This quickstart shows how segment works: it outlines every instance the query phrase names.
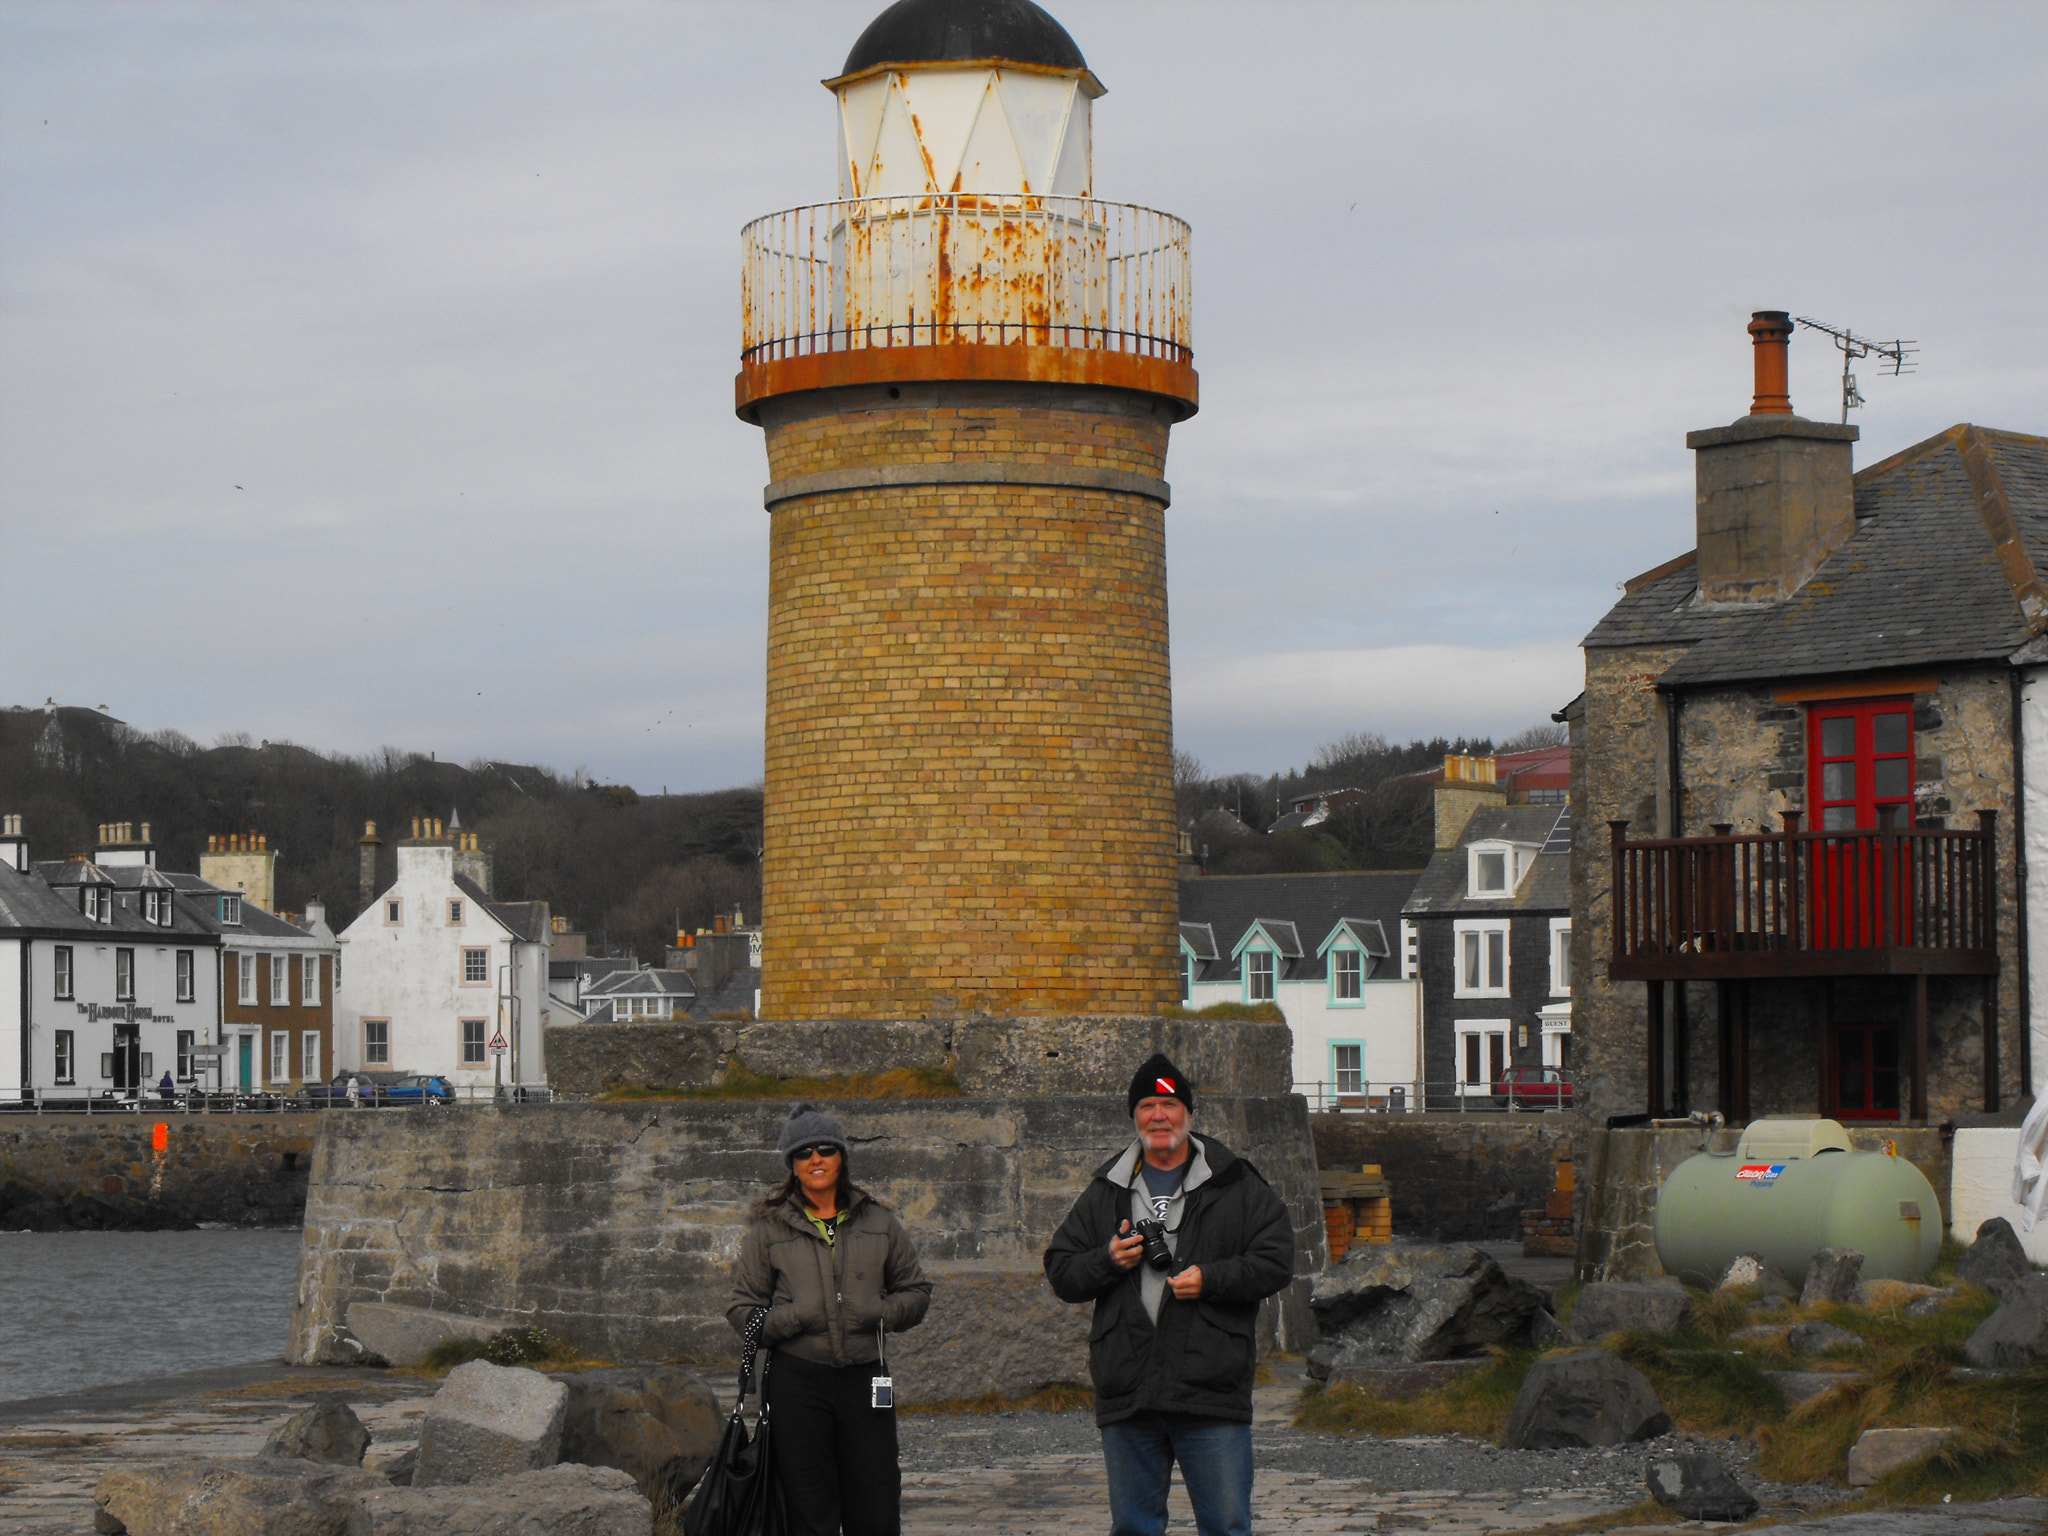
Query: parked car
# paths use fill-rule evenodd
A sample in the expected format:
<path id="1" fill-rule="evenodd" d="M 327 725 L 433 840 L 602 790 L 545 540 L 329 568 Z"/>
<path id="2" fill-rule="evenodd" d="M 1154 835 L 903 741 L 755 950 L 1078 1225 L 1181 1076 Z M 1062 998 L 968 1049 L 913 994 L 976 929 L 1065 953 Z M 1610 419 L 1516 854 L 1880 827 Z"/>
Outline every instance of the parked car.
<path id="1" fill-rule="evenodd" d="M 404 1074 L 381 1089 L 381 1102 L 404 1104 L 412 1103 L 453 1104 L 455 1097 L 451 1085 L 445 1080 L 433 1074 Z"/>
<path id="2" fill-rule="evenodd" d="M 328 1083 L 304 1085 L 298 1092 L 295 1098 L 310 1107 L 345 1107 L 348 1101 L 349 1084 L 352 1078 L 358 1082 L 360 1091 L 360 1103 L 367 1107 L 376 1104 L 384 1090 L 374 1078 L 364 1072 L 339 1072 Z"/>
<path id="3" fill-rule="evenodd" d="M 1572 1107 L 1572 1087 L 1568 1073 L 1560 1068 L 1548 1066 L 1518 1066 L 1508 1068 L 1493 1086 L 1492 1097 L 1496 1106 L 1523 1109 L 1563 1109 Z"/>

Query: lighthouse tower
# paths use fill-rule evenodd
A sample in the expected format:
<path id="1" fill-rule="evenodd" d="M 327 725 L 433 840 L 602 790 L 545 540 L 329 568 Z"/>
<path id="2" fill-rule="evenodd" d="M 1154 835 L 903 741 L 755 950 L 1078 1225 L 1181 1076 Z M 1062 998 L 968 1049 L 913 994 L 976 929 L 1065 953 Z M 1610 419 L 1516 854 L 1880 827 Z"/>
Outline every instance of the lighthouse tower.
<path id="1" fill-rule="evenodd" d="M 761 1015 L 767 1018 L 887 1019 L 975 1009 L 1000 1015 L 1161 1012 L 1180 997 L 1163 477 L 1170 426 L 1194 413 L 1188 226 L 1166 214 L 1093 196 L 1090 115 L 1104 89 L 1061 24 L 1029 0 L 898 0 L 861 33 L 837 78 L 839 200 L 769 215 L 744 230 L 743 348 L 736 410 L 766 432 L 771 526 Z"/>

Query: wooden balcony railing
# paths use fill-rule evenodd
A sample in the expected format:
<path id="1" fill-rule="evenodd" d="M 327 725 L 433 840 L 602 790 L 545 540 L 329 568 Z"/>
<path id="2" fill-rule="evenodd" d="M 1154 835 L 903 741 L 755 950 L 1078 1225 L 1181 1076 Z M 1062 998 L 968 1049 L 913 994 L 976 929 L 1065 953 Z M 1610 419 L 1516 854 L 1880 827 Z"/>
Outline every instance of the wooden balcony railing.
<path id="1" fill-rule="evenodd" d="M 1612 821 L 1613 943 L 1610 972 L 1613 979 L 1668 980 L 1876 974 L 1992 974 L 1997 969 L 1995 899 L 1995 812 L 1982 810 L 1975 830 L 1919 829 L 1887 823 L 1876 829 L 1850 832 L 1800 831 L 1800 813 L 1787 812 L 1780 832 L 1738 835 L 1722 824 L 1707 838 L 1629 840 L 1626 821 Z"/>

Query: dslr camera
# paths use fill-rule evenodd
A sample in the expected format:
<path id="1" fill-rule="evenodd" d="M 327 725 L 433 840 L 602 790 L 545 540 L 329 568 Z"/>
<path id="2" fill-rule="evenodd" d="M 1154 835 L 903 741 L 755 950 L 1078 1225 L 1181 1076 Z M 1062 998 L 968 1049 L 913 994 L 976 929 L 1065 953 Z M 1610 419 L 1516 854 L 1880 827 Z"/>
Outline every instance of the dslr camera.
<path id="1" fill-rule="evenodd" d="M 1163 1221 L 1152 1219 L 1133 1222 L 1133 1231 L 1144 1238 L 1143 1260 L 1149 1267 L 1162 1272 L 1169 1272 L 1174 1266 L 1174 1256 L 1166 1242 L 1166 1229 Z"/>

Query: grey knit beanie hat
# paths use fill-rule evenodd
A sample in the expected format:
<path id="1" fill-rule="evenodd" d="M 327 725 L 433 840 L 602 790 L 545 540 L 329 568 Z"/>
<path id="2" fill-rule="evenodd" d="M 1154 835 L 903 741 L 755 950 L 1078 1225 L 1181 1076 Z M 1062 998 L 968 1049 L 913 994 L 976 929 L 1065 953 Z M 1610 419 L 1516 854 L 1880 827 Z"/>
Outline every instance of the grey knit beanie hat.
<path id="1" fill-rule="evenodd" d="M 848 1150 L 844 1128 L 840 1121 L 811 1103 L 806 1102 L 798 1105 L 791 1113 L 778 1139 L 778 1149 L 787 1167 L 793 1165 L 794 1154 L 800 1148 L 812 1145 L 828 1145 L 836 1148 L 844 1158 Z"/>

